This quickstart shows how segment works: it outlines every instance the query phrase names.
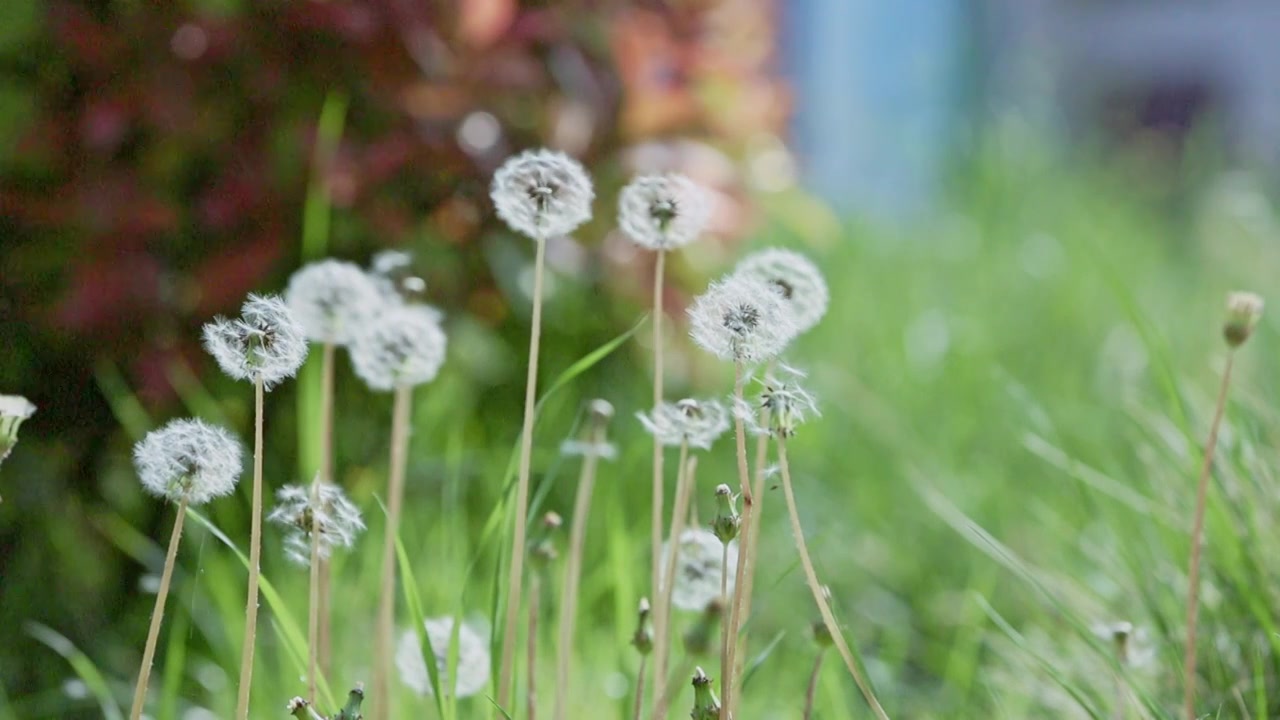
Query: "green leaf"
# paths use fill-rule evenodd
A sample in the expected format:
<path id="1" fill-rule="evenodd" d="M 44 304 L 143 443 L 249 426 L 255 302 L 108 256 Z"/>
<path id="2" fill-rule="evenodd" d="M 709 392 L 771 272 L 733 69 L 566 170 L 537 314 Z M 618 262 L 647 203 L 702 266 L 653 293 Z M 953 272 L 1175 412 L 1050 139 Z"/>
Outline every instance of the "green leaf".
<path id="1" fill-rule="evenodd" d="M 113 695 L 105 678 L 90 658 L 77 648 L 71 641 L 48 626 L 35 622 L 30 622 L 26 625 L 28 634 L 67 660 L 77 675 L 85 684 L 97 701 L 105 720 L 123 720 L 123 714 Z"/>

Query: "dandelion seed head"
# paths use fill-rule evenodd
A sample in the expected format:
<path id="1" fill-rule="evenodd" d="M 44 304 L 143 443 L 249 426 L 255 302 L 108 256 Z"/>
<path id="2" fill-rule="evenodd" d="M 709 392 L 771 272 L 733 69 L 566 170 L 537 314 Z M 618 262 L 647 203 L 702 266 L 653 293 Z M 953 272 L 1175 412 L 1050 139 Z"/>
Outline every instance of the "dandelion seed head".
<path id="1" fill-rule="evenodd" d="M 639 176 L 622 189 L 619 198 L 619 223 L 624 233 L 638 245 L 653 250 L 675 250 L 697 240 L 704 230 L 710 217 L 710 201 L 706 191 L 682 174 Z"/>
<path id="2" fill-rule="evenodd" d="M 684 610 L 703 611 L 712 602 L 720 599 L 723 552 L 725 547 L 713 532 L 705 529 L 689 528 L 681 533 L 676 556 L 676 568 L 672 590 L 672 605 Z M 728 566 L 730 570 L 727 582 L 728 593 L 732 595 L 735 585 L 734 569 L 737 563 L 738 549 L 737 541 L 728 543 Z M 664 545 L 662 553 L 664 567 L 670 557 L 672 543 L 669 539 Z"/>
<path id="3" fill-rule="evenodd" d="M 591 218 L 591 204 L 594 198 L 592 183 L 587 173 L 579 163 L 563 153 L 542 149 L 526 151 L 507 160 L 495 173 L 491 187 L 491 195 L 498 215 L 512 230 L 536 241 L 571 233 Z"/>
<path id="4" fill-rule="evenodd" d="M 755 253 L 742 260 L 733 271 L 735 275 L 753 277 L 765 282 L 783 298 L 784 304 L 793 316 L 798 333 L 804 332 L 816 325 L 826 312 L 830 298 L 827 284 L 821 272 L 813 262 L 800 253 L 780 248 L 772 248 Z"/>
<path id="5" fill-rule="evenodd" d="M 242 471 L 242 453 L 240 443 L 227 431 L 198 419 L 182 419 L 172 421 L 148 434 L 134 446 L 133 455 L 136 470 L 145 491 L 176 503 L 184 499 L 190 505 L 195 506 L 232 492 Z"/>
<path id="6" fill-rule="evenodd" d="M 721 359 L 744 363 L 756 363 L 769 360 L 781 353 L 796 333 L 797 327 L 792 313 L 787 310 L 781 295 L 762 280 L 753 276 L 732 275 L 712 283 L 706 292 L 698 297 L 688 311 L 691 323 L 690 334 L 696 343 Z"/>
<path id="7" fill-rule="evenodd" d="M 292 275 L 286 290 L 285 300 L 308 340 L 342 346 L 349 343 L 355 332 L 375 314 L 382 305 L 382 296 L 376 283 L 363 269 L 353 263 L 336 260 L 324 260 L 306 265 Z"/>
<path id="8" fill-rule="evenodd" d="M 657 438 L 664 446 L 679 446 L 687 441 L 690 447 L 706 450 L 729 428 L 730 422 L 729 414 L 724 405 L 715 400 L 687 398 L 673 403 L 663 403 L 648 413 L 637 413 L 638 418 L 646 430 Z"/>
<path id="9" fill-rule="evenodd" d="M 479 694 L 488 685 L 490 674 L 490 656 L 487 642 L 480 632 L 464 621 L 458 629 L 457 677 L 453 685 L 455 696 L 460 698 Z M 421 696 L 432 694 L 430 679 L 417 633 L 413 629 L 402 633 L 396 649 L 395 660 L 402 682 Z M 443 686 L 448 687 L 448 653 L 455 622 L 452 617 L 438 617 L 424 620 L 424 627 L 435 656 L 440 681 Z"/>
<path id="10" fill-rule="evenodd" d="M 426 383 L 434 379 L 442 366 L 446 352 L 446 336 L 440 325 L 438 311 L 423 305 L 402 305 L 387 307 L 357 334 L 350 348 L 351 360 L 356 373 L 371 389 L 383 391 Z"/>
<path id="11" fill-rule="evenodd" d="M 217 318 L 203 327 L 204 346 L 225 373 L 234 379 L 251 381 L 261 378 L 266 390 L 294 375 L 305 359 L 307 352 L 307 343 L 303 329 L 282 299 L 277 296 L 250 295 L 242 308 L 242 317 L 234 319 Z"/>
<path id="12" fill-rule="evenodd" d="M 277 490 L 277 505 L 268 516 L 268 521 L 282 526 L 286 530 L 284 549 L 287 559 L 303 567 L 309 567 L 311 558 L 311 543 L 313 523 L 318 536 L 318 555 L 324 559 L 331 558 L 334 548 L 352 548 L 357 537 L 365 528 L 359 509 L 349 500 L 339 486 L 329 483 L 319 483 L 314 487 L 287 484 Z"/>

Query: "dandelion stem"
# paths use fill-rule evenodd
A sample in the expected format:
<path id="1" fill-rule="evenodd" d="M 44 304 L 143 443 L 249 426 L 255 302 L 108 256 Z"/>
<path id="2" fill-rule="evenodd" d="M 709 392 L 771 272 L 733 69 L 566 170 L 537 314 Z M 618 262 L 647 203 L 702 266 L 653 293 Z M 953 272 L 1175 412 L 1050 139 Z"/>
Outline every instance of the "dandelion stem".
<path id="1" fill-rule="evenodd" d="M 769 442 L 771 435 L 766 432 L 757 436 L 755 459 L 753 470 L 754 478 L 753 491 L 755 506 L 749 537 L 748 553 L 755 559 L 757 552 L 763 507 L 765 495 L 764 491 Z M 754 581 L 756 573 L 756 563 L 752 562 L 747 568 L 744 580 L 744 590 L 742 612 L 743 617 L 750 617 L 752 612 Z M 744 671 L 747 654 L 745 650 L 738 659 L 735 675 L 739 682 L 735 689 L 735 694 L 741 693 L 741 682 L 745 675 Z M 770 413 L 767 408 L 762 408 L 759 414 L 759 427 L 764 428 L 768 427 Z M 740 643 L 745 649 L 749 644 L 749 630 L 744 627 L 740 635 Z M 764 377 L 770 377 L 777 361 L 769 361 Z"/>
<path id="2" fill-rule="evenodd" d="M 655 609 L 655 627 L 658 623 L 657 618 L 662 618 L 662 626 L 669 629 L 674 577 L 680 539 L 683 533 L 689 502 L 689 490 L 692 474 L 687 467 L 695 462 L 689 459 L 688 441 L 681 444 L 677 469 L 676 496 L 671 518 L 671 551 L 666 558 Z M 660 666 L 666 668 L 669 662 L 671 640 L 669 631 L 657 635 L 655 640 L 654 655 L 662 660 L 655 662 L 655 677 L 661 678 L 656 669 Z M 654 718 L 663 718 L 667 709 L 662 700 L 663 693 L 661 688 L 656 688 Z"/>
<path id="3" fill-rule="evenodd" d="M 651 586 L 650 597 L 659 598 L 662 593 L 661 589 L 663 525 L 664 495 L 664 461 L 663 446 L 658 434 L 654 432 L 652 454 L 651 569 Z M 659 249 L 656 254 L 653 284 L 652 328 L 653 332 L 653 409 L 659 408 L 664 398 L 664 360 L 662 326 L 664 311 L 665 250 Z M 661 647 L 664 639 L 668 634 L 665 615 L 660 601 L 655 609 L 654 626 L 657 645 Z M 666 670 L 666 659 L 660 652 L 654 655 L 654 677 L 663 677 Z M 654 686 L 655 705 L 662 689 Z"/>
<path id="4" fill-rule="evenodd" d="M 528 365 L 514 524 L 506 601 L 506 608 L 498 688 L 498 717 L 502 717 L 502 709 L 508 707 L 512 690 L 515 646 L 517 642 L 517 625 L 522 594 L 523 566 L 526 539 L 530 472 L 541 324 L 543 278 L 545 261 L 546 239 L 538 239 L 537 243 Z"/>
<path id="5" fill-rule="evenodd" d="M 888 716 L 876 697 L 873 690 L 858 668 L 852 653 L 838 625 L 818 579 L 804 537 L 791 482 L 785 440 L 782 436 L 775 436 L 776 445 L 784 490 L 795 542 L 810 590 L 818 607 L 824 623 L 850 674 L 878 720 L 888 720 Z"/>
<path id="6" fill-rule="evenodd" d="M 1184 661 L 1184 716 L 1189 720 L 1196 720 L 1195 695 L 1197 664 L 1196 639 L 1197 632 L 1202 538 L 1208 486 L 1219 432 L 1225 409 L 1233 369 L 1235 353 L 1233 349 L 1228 352 L 1212 421 L 1199 475 L 1194 520 L 1191 539 L 1188 579 L 1187 632 Z"/>
<path id="7" fill-rule="evenodd" d="M 151 669 L 153 663 L 166 602 L 181 536 L 187 504 L 187 500 L 185 496 L 180 500 L 153 611 L 150 626 L 138 677 L 130 716 L 130 720 L 139 720 L 144 707 Z"/>
<path id="8" fill-rule="evenodd" d="M 322 348 L 322 356 L 320 466 L 320 478 L 322 482 L 335 483 L 333 440 L 335 393 L 335 362 L 336 346 L 332 343 L 325 343 Z M 311 674 L 329 675 L 331 665 L 331 613 L 330 604 L 331 582 L 330 561 L 321 557 L 319 565 L 319 595 L 315 602 L 318 608 L 319 621 L 317 639 L 317 667 Z"/>
<path id="9" fill-rule="evenodd" d="M 744 420 L 735 412 L 735 431 L 740 492 L 743 503 L 739 541 L 739 553 L 735 576 L 735 589 L 733 601 L 727 610 L 728 636 L 732 641 L 728 643 L 728 649 L 721 675 L 721 720 L 727 720 L 734 716 L 736 697 L 732 692 L 735 683 L 732 677 L 735 664 L 738 632 L 743 621 L 743 599 L 746 591 L 744 579 L 749 561 L 754 514 L 754 500 L 747 456 Z M 745 371 L 742 362 L 735 362 L 734 407 L 740 406 L 744 400 Z"/>
<path id="10" fill-rule="evenodd" d="M 258 615 L 261 545 L 261 530 L 263 499 L 263 448 L 264 380 L 260 374 L 255 379 L 255 435 L 249 573 L 244 632 L 241 661 L 236 718 L 244 720 L 248 718 L 256 640 L 256 632 Z"/>
<path id="11" fill-rule="evenodd" d="M 559 629 L 554 716 L 555 720 L 565 720 L 570 693 L 570 662 L 572 657 L 582 564 L 592 496 L 598 462 L 598 453 L 588 451 L 583 458 L 575 501 L 570 536 L 569 556 L 566 564 L 560 606 Z M 590 440 L 591 447 L 599 447 L 605 440 L 606 425 L 602 422 L 595 424 Z"/>
<path id="12" fill-rule="evenodd" d="M 640 663 L 637 674 L 634 703 L 632 717 L 633 720 L 640 720 L 643 706 L 643 698 L 645 690 L 645 680 L 648 655 L 641 655 Z"/>
<path id="13" fill-rule="evenodd" d="M 412 385 L 397 386 L 394 392 L 387 513 L 387 522 L 384 535 L 378 612 L 376 626 L 374 668 L 374 693 L 379 699 L 370 713 L 372 720 L 386 720 L 392 716 L 391 667 L 393 652 L 392 638 L 393 634 L 396 581 L 396 559 L 395 548 L 402 509 L 410 430 Z"/>
<path id="14" fill-rule="evenodd" d="M 312 482 L 310 509 L 311 521 L 309 530 L 310 536 L 308 625 L 308 702 L 314 705 L 317 692 L 320 574 L 320 560 L 319 503 L 320 477 Z"/>
<path id="15" fill-rule="evenodd" d="M 527 654 L 528 676 L 526 691 L 527 712 L 526 720 L 536 720 L 537 698 L 537 665 L 538 643 L 538 620 L 540 612 L 541 597 L 542 591 L 541 584 L 541 573 L 535 569 L 530 578 L 530 598 L 527 625 Z M 557 650 L 563 654 L 563 646 Z"/>
<path id="16" fill-rule="evenodd" d="M 803 715 L 803 720 L 811 720 L 816 694 L 816 690 L 825 653 L 825 648 L 820 648 L 816 654 L 815 661 L 810 676 L 807 687 L 805 703 Z"/>
<path id="17" fill-rule="evenodd" d="M 728 670 L 732 664 L 731 641 L 729 623 L 721 622 L 721 689 L 722 695 L 726 695 L 732 686 L 731 678 L 727 680 L 731 674 Z M 729 569 L 728 556 L 728 543 L 723 543 L 722 552 L 721 579 L 721 589 L 720 596 L 727 607 L 729 601 L 727 583 Z M 722 705 L 721 714 L 723 718 L 727 711 Z"/>

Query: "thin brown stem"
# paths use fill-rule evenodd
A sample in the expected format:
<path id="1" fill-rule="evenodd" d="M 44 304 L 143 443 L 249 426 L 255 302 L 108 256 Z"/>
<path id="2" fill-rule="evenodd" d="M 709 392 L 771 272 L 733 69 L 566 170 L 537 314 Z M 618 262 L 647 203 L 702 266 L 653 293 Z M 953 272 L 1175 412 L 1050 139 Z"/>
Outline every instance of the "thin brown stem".
<path id="1" fill-rule="evenodd" d="M 526 539 L 532 444 L 534 426 L 542 303 L 543 280 L 545 260 L 546 240 L 541 238 L 537 243 L 528 365 L 514 521 L 506 599 L 506 609 L 498 686 L 497 718 L 501 718 L 511 699 L 519 610 L 522 597 L 523 568 Z"/>
<path id="2" fill-rule="evenodd" d="M 256 640 L 259 597 L 261 543 L 261 530 L 263 499 L 263 445 L 264 383 L 260 375 L 255 381 L 255 435 L 250 548 L 249 559 L 249 573 L 244 632 L 239 680 L 236 719 L 248 720 Z"/>
<path id="3" fill-rule="evenodd" d="M 753 490 L 755 505 L 751 528 L 748 534 L 749 538 L 748 553 L 753 560 L 759 557 L 757 553 L 765 493 L 766 467 L 770 437 L 769 433 L 762 433 L 757 436 L 755 463 L 752 469 L 754 477 Z M 751 562 L 747 567 L 744 581 L 742 615 L 745 619 L 751 617 L 753 602 L 753 592 L 757 563 Z M 740 695 L 747 655 L 745 650 L 737 659 L 734 675 L 738 682 L 735 688 L 735 695 Z M 739 642 L 742 648 L 749 647 L 749 627 L 743 626 L 739 636 Z M 767 429 L 770 415 L 768 409 L 762 408 L 759 414 L 759 426 Z M 765 372 L 766 378 L 772 373 L 775 362 L 771 360 Z"/>
<path id="4" fill-rule="evenodd" d="M 808 550 L 799 516 L 791 481 L 785 439 L 779 435 L 775 439 L 783 485 L 795 542 L 810 591 L 818 607 L 824 623 L 849 673 L 878 720 L 888 720 L 888 716 L 876 697 L 874 691 L 857 666 L 852 652 L 843 635 L 827 600 L 821 584 L 818 579 Z"/>
<path id="5" fill-rule="evenodd" d="M 131 709 L 130 720 L 139 720 L 144 708 L 149 680 L 162 623 L 167 596 L 169 591 L 182 531 L 187 503 L 185 495 L 180 501 L 168 548 L 155 603 Z"/>
<path id="6" fill-rule="evenodd" d="M 313 705 L 316 701 L 317 687 L 318 657 L 320 575 L 320 540 L 318 507 L 320 495 L 320 479 L 316 478 L 312 483 L 311 496 L 311 509 L 309 575 L 308 632 L 308 702 Z"/>
<path id="7" fill-rule="evenodd" d="M 570 698 L 570 665 L 574 641 L 576 617 L 587 527 L 599 456 L 594 452 L 588 452 L 583 459 L 575 501 L 570 536 L 570 548 L 564 576 L 560 608 L 555 700 L 553 717 L 557 720 L 564 720 L 567 716 L 567 704 Z M 598 447 L 604 442 L 606 425 L 599 422 L 591 433 L 590 447 Z"/>
<path id="8" fill-rule="evenodd" d="M 399 386 L 394 393 L 387 512 L 387 522 L 384 535 L 378 612 L 375 631 L 374 684 L 374 697 L 378 699 L 372 706 L 371 720 L 386 720 L 392 716 L 391 667 L 393 652 L 394 613 L 396 589 L 396 542 L 402 510 L 409 441 L 412 386 Z"/>
<path id="9" fill-rule="evenodd" d="M 650 597 L 658 598 L 661 594 L 662 561 L 661 550 L 664 535 L 663 526 L 664 494 L 664 456 L 662 443 L 656 432 L 653 437 L 652 457 L 651 564 L 651 586 Z M 662 326 L 664 311 L 664 297 L 665 251 L 660 249 L 657 253 L 654 272 L 652 320 L 654 361 L 653 366 L 653 409 L 657 409 L 664 401 L 664 360 Z M 655 636 L 659 645 L 667 634 L 666 621 L 659 602 L 654 617 Z M 659 653 L 654 656 L 654 677 L 662 677 L 666 669 L 666 659 Z M 655 704 L 661 689 L 654 687 Z"/>
<path id="10" fill-rule="evenodd" d="M 735 576 L 735 587 L 733 601 L 727 610 L 729 644 L 727 662 L 722 666 L 721 689 L 721 720 L 727 720 L 734 716 L 736 696 L 732 691 L 738 682 L 732 677 L 736 657 L 738 636 L 744 616 L 742 611 L 746 589 L 744 580 L 748 567 L 754 521 L 754 501 L 747 457 L 745 427 L 742 418 L 735 413 L 735 432 L 740 490 L 743 506 L 739 539 L 739 553 Z M 744 397 L 745 373 L 742 363 L 738 361 L 735 365 L 734 406 L 742 404 Z"/>
<path id="11" fill-rule="evenodd" d="M 541 573 L 535 569 L 530 578 L 530 599 L 528 611 L 527 630 L 527 653 L 526 658 L 528 670 L 528 678 L 526 688 L 526 703 L 527 711 L 526 720 L 536 720 L 537 704 L 538 628 L 542 590 Z"/>
<path id="12" fill-rule="evenodd" d="M 733 661 L 731 651 L 731 640 L 729 623 L 721 622 L 721 673 L 720 682 L 722 695 L 726 695 L 732 686 L 732 674 L 728 671 Z M 724 543 L 722 549 L 721 579 L 720 598 L 727 607 L 729 602 L 727 583 L 729 570 L 728 553 L 728 543 Z M 723 718 L 727 711 L 722 704 L 721 714 Z"/>
<path id="13" fill-rule="evenodd" d="M 331 343 L 324 343 L 322 351 L 320 478 L 322 482 L 335 483 L 333 439 L 335 394 L 335 363 L 336 347 Z M 319 594 L 315 604 L 318 608 L 317 667 L 314 673 L 328 677 L 331 669 L 331 571 L 329 559 L 321 558 L 319 564 Z"/>
<path id="14" fill-rule="evenodd" d="M 815 702 L 817 686 L 823 661 L 825 654 L 825 648 L 820 648 L 817 653 L 807 686 L 806 697 L 803 715 L 803 720 L 810 720 Z"/>
<path id="15" fill-rule="evenodd" d="M 1203 527 L 1207 500 L 1207 491 L 1219 432 L 1225 409 L 1234 363 L 1235 354 L 1233 350 L 1228 352 L 1198 481 L 1194 521 L 1192 530 L 1188 578 L 1187 631 L 1184 660 L 1184 715 L 1187 720 L 1196 720 L 1195 697 L 1197 673 L 1197 658 L 1196 643 Z"/>
<path id="16" fill-rule="evenodd" d="M 661 677 L 656 668 L 668 668 L 671 640 L 669 628 L 676 561 L 680 539 L 684 529 L 684 519 L 688 511 L 689 498 L 687 485 L 689 476 L 687 472 L 689 450 L 687 441 L 681 444 L 678 459 L 676 493 L 671 518 L 670 542 L 671 551 L 667 554 L 659 583 L 660 593 L 656 597 L 655 612 L 655 627 L 662 626 L 665 632 L 656 633 L 654 646 L 655 664 L 655 677 Z M 659 687 L 655 692 L 654 717 L 662 717 L 666 709 L 660 703 L 662 691 Z"/>
<path id="17" fill-rule="evenodd" d="M 640 663 L 637 674 L 632 720 L 640 720 L 643 706 L 643 700 L 645 689 L 645 679 L 648 655 L 641 655 Z"/>

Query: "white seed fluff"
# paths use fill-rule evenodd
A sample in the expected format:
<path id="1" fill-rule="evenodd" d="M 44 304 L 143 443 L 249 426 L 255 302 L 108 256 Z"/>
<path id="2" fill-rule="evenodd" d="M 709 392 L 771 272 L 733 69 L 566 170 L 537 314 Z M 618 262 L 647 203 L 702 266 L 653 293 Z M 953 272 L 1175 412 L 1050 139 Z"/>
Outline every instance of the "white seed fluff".
<path id="1" fill-rule="evenodd" d="M 371 389 L 383 391 L 429 382 L 436 377 L 445 358 L 446 348 L 446 336 L 440 325 L 438 311 L 423 305 L 388 306 L 360 332 L 356 336 L 350 347 L 351 358 L 355 372 Z"/>
<path id="2" fill-rule="evenodd" d="M 309 566 L 311 557 L 311 536 L 313 521 L 319 537 L 318 552 L 321 558 L 328 559 L 336 547 L 350 548 L 365 527 L 360 511 L 346 496 L 339 486 L 329 483 L 320 483 L 314 490 L 309 486 L 287 485 L 277 490 L 277 505 L 268 516 L 269 521 L 284 526 L 286 530 L 284 549 L 288 559 L 304 567 Z"/>
<path id="3" fill-rule="evenodd" d="M 454 694 L 460 698 L 479 694 L 488 685 L 490 674 L 490 656 L 487 642 L 480 632 L 464 621 L 458 628 L 458 648 Z M 420 695 L 429 695 L 432 691 L 423 651 L 416 631 L 409 630 L 403 633 L 397 645 L 395 659 L 402 682 Z M 441 684 L 448 688 L 448 655 L 454 624 L 453 617 L 439 617 L 424 620 L 425 631 L 434 652 Z"/>
<path id="4" fill-rule="evenodd" d="M 653 435 L 665 446 L 679 446 L 686 442 L 692 447 L 707 450 L 730 427 L 730 416 L 724 405 L 715 400 L 686 398 L 674 403 L 663 403 L 649 413 L 636 413 L 639 419 L 646 430 Z"/>
<path id="5" fill-rule="evenodd" d="M 215 359 L 223 371 L 233 379 L 253 381 L 260 377 L 267 389 L 294 375 L 306 357 L 308 348 L 302 328 L 282 299 L 277 296 L 250 295 L 242 308 L 242 317 L 235 319 L 217 318 L 203 327 L 204 347 Z"/>
<path id="6" fill-rule="evenodd" d="M 754 277 L 734 274 L 713 282 L 705 293 L 697 297 L 688 311 L 691 323 L 690 334 L 696 343 L 721 359 L 745 363 L 756 363 L 769 360 L 781 353 L 796 333 L 796 325 L 792 313 L 787 310 L 780 295 L 764 281 Z"/>
<path id="7" fill-rule="evenodd" d="M 349 343 L 355 332 L 382 306 L 382 295 L 374 279 L 361 268 L 353 263 L 336 260 L 324 260 L 306 265 L 293 274 L 286 289 L 285 300 L 308 340 L 342 346 Z"/>
<path id="8" fill-rule="evenodd" d="M 544 240 L 570 233 L 590 219 L 594 193 L 591 180 L 581 164 L 562 153 L 542 149 L 526 151 L 507 160 L 497 171 L 492 179 L 491 194 L 498 216 L 513 230 L 533 240 Z"/>
<path id="9" fill-rule="evenodd" d="M 724 546 L 714 533 L 706 529 L 690 528 L 681 533 L 672 589 L 672 605 L 683 610 L 702 611 L 714 600 L 720 598 Z M 728 546 L 728 568 L 727 591 L 731 596 L 735 587 L 735 572 L 738 554 L 737 541 L 731 541 Z M 671 543 L 669 539 L 663 546 L 663 567 L 669 561 L 671 550 Z"/>
<path id="10" fill-rule="evenodd" d="M 211 499 L 232 493 L 242 471 L 242 452 L 240 443 L 227 431 L 198 419 L 182 419 L 169 422 L 161 428 L 147 434 L 134 448 L 134 463 L 144 489 L 157 496 L 176 502 L 184 498 L 191 505 L 200 505 Z"/>
<path id="11" fill-rule="evenodd" d="M 0 395 L 0 417 L 7 419 L 13 419 L 21 422 L 29 418 L 36 410 L 36 406 L 24 397 L 17 395 Z"/>
<path id="12" fill-rule="evenodd" d="M 705 229 L 710 215 L 710 203 L 707 192 L 682 174 L 640 176 L 632 180 L 620 193 L 618 210 L 620 227 L 637 245 L 653 250 L 674 250 L 697 240 Z"/>
<path id="13" fill-rule="evenodd" d="M 793 315 L 798 332 L 804 332 L 812 328 L 825 315 L 830 299 L 828 287 L 822 274 L 815 264 L 802 254 L 785 249 L 773 248 L 755 253 L 742 260 L 734 270 L 735 275 L 754 277 L 764 281 L 782 296 L 785 305 Z"/>

